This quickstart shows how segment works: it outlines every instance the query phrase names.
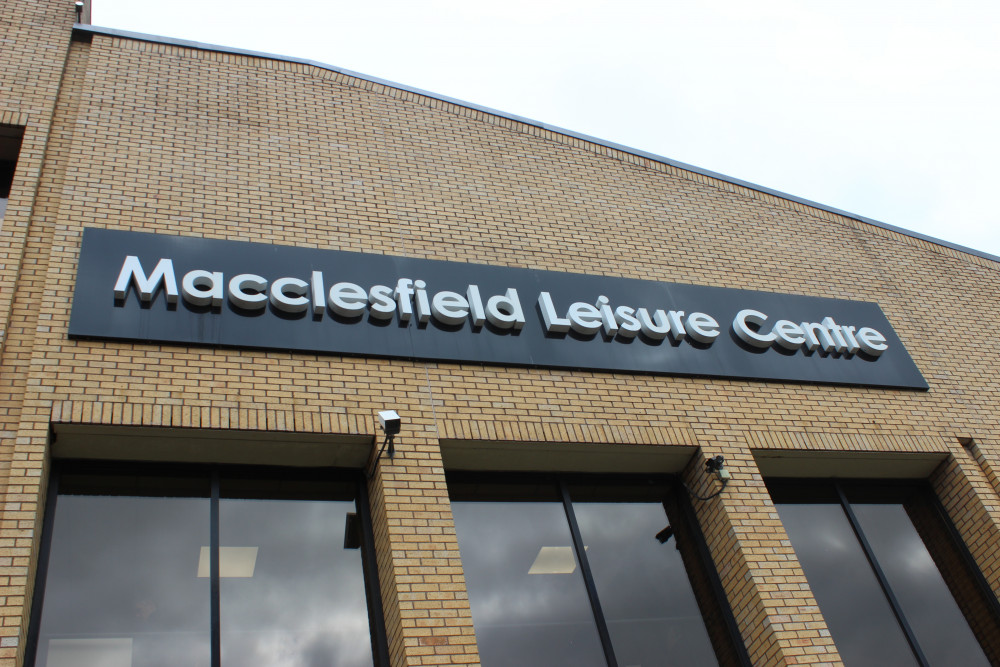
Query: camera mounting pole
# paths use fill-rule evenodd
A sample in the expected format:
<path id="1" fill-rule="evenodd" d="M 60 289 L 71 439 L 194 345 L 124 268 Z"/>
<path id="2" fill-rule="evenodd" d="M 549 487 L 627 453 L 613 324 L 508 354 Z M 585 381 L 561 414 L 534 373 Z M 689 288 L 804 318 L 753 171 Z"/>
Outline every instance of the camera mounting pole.
<path id="1" fill-rule="evenodd" d="M 373 437 L 372 448 L 366 468 L 367 479 L 371 479 L 374 475 L 375 469 L 382 454 L 388 446 L 388 456 L 391 460 L 395 455 L 394 439 L 401 429 L 401 418 L 395 410 L 385 410 L 378 413 L 379 428 L 384 432 L 384 439 L 381 448 L 377 448 L 377 435 Z"/>

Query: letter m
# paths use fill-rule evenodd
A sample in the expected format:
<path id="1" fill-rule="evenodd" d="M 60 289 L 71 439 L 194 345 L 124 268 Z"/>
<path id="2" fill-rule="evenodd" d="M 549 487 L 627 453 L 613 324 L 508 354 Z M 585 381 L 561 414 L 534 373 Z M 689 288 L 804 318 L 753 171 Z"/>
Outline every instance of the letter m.
<path id="1" fill-rule="evenodd" d="M 114 288 L 115 299 L 124 300 L 128 291 L 130 283 L 134 283 L 141 302 L 151 302 L 161 283 L 163 284 L 167 302 L 176 303 L 179 295 L 171 259 L 160 259 L 155 268 L 148 278 L 136 256 L 127 256 L 121 270 Z"/>

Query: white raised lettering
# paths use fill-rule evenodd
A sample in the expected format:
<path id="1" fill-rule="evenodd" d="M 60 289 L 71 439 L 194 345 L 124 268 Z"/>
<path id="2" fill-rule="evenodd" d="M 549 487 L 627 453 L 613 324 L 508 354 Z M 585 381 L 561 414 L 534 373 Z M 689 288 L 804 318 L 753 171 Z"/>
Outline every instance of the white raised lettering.
<path id="1" fill-rule="evenodd" d="M 177 303 L 178 291 L 173 269 L 172 260 L 164 258 L 159 260 L 151 275 L 147 278 L 138 258 L 134 256 L 127 256 L 124 262 L 114 288 L 114 295 L 116 299 L 124 299 L 130 283 L 134 284 L 141 301 L 150 302 L 162 282 L 167 303 Z"/>
<path id="2" fill-rule="evenodd" d="M 415 297 L 416 311 L 418 322 L 425 325 L 429 320 L 431 316 L 431 308 L 426 289 L 426 282 L 423 280 L 417 280 L 414 282 L 415 292 Z"/>
<path id="3" fill-rule="evenodd" d="M 330 309 L 339 316 L 349 318 L 363 314 L 368 302 L 368 295 L 362 287 L 356 284 L 348 282 L 340 282 L 332 285 L 327 296 Z"/>
<path id="4" fill-rule="evenodd" d="M 547 292 L 541 292 L 539 296 L 538 303 L 541 313 L 545 331 L 551 333 L 562 333 L 568 331 L 571 325 L 569 319 L 561 318 L 557 316 L 550 294 Z"/>
<path id="5" fill-rule="evenodd" d="M 568 309 L 567 316 L 571 324 L 571 328 L 581 334 L 588 335 L 593 335 L 601 328 L 602 322 L 601 314 L 598 308 L 590 304 L 579 302 L 574 302 Z"/>
<path id="6" fill-rule="evenodd" d="M 800 324 L 806 340 L 805 345 L 807 350 L 811 352 L 819 349 L 825 353 L 831 352 L 836 348 L 836 344 L 828 328 L 823 323 L 810 323 L 804 322 Z"/>
<path id="7" fill-rule="evenodd" d="M 842 331 L 847 344 L 847 352 L 851 354 L 855 354 L 860 350 L 860 345 L 854 334 L 857 328 L 853 326 L 843 326 Z"/>
<path id="8" fill-rule="evenodd" d="M 870 356 L 877 357 L 887 350 L 888 346 L 886 343 L 887 339 L 877 330 L 868 327 L 864 327 L 857 331 L 856 336 L 861 349 Z"/>
<path id="9" fill-rule="evenodd" d="M 745 309 L 736 314 L 733 324 L 733 329 L 737 336 L 746 343 L 754 347 L 763 348 L 769 347 L 775 339 L 775 334 L 771 333 L 766 334 L 762 334 L 757 330 L 752 329 L 751 324 L 759 327 L 767 320 L 767 316 L 759 311 L 751 309 Z"/>
<path id="10" fill-rule="evenodd" d="M 267 296 L 265 292 L 267 288 L 267 282 L 263 277 L 252 274 L 241 274 L 234 277 L 229 281 L 228 292 L 229 300 L 236 306 L 249 310 L 257 310 L 265 307 L 267 302 Z"/>
<path id="11" fill-rule="evenodd" d="M 479 289 L 477 285 L 469 284 L 467 291 L 467 297 L 469 304 L 471 322 L 473 327 L 482 327 L 485 322 L 486 315 Z"/>
<path id="12" fill-rule="evenodd" d="M 842 354 L 847 351 L 847 342 L 844 337 L 840 326 L 836 324 L 832 317 L 828 316 L 821 322 L 830 332 L 835 344 L 834 347 L 835 351 Z"/>
<path id="13" fill-rule="evenodd" d="M 688 317 L 686 321 L 687 332 L 690 337 L 699 343 L 710 344 L 720 335 L 719 324 L 714 318 L 707 314 L 699 312 L 693 312 Z"/>
<path id="14" fill-rule="evenodd" d="M 431 302 L 431 310 L 434 318 L 445 324 L 454 325 L 461 325 L 469 315 L 469 303 L 462 295 L 449 291 L 442 291 L 435 294 Z"/>
<path id="15" fill-rule="evenodd" d="M 651 318 L 647 308 L 639 308 L 636 313 L 643 334 L 649 338 L 655 340 L 662 340 L 670 330 L 670 325 L 665 311 L 661 309 L 656 310 Z"/>
<path id="16" fill-rule="evenodd" d="M 512 328 L 518 331 L 524 326 L 525 320 L 516 289 L 509 287 L 504 295 L 495 295 L 488 300 L 486 306 L 486 316 L 488 321 L 496 327 L 501 329 Z"/>
<path id="17" fill-rule="evenodd" d="M 193 305 L 219 307 L 224 299 L 224 275 L 220 272 L 211 272 L 203 270 L 195 270 L 187 273 L 182 280 L 182 292 L 184 300 Z"/>
<path id="18" fill-rule="evenodd" d="M 396 304 L 393 298 L 393 288 L 385 285 L 375 285 L 369 291 L 370 317 L 380 320 L 386 320 L 391 319 L 396 309 Z"/>
<path id="19" fill-rule="evenodd" d="M 326 304 L 326 294 L 324 286 L 324 281 L 322 272 L 318 271 L 312 271 L 311 278 L 311 290 L 313 311 L 314 315 L 321 315 L 325 312 Z"/>
<path id="20" fill-rule="evenodd" d="M 680 341 L 684 339 L 686 335 L 686 331 L 681 320 L 684 315 L 684 311 L 674 311 L 672 310 L 668 312 L 668 317 L 670 324 L 670 336 L 676 341 Z"/>
<path id="21" fill-rule="evenodd" d="M 615 309 L 615 319 L 619 326 L 618 336 L 629 339 L 633 338 L 638 334 L 641 329 L 641 325 L 638 319 L 634 315 L 635 309 L 629 306 L 620 306 Z"/>
<path id="22" fill-rule="evenodd" d="M 806 339 L 802 328 L 798 325 L 788 320 L 777 320 L 771 330 L 776 337 L 776 342 L 781 346 L 790 350 L 797 350 L 804 344 Z"/>
<path id="23" fill-rule="evenodd" d="M 399 318 L 401 322 L 408 322 L 412 314 L 412 309 L 411 298 L 413 294 L 412 280 L 404 278 L 398 280 L 397 285 L 394 291 L 394 297 L 397 303 L 399 314 Z"/>
<path id="24" fill-rule="evenodd" d="M 304 296 L 308 290 L 308 283 L 296 278 L 286 277 L 273 281 L 270 288 L 270 302 L 276 309 L 289 313 L 297 313 L 305 311 L 309 305 L 310 300 Z"/>

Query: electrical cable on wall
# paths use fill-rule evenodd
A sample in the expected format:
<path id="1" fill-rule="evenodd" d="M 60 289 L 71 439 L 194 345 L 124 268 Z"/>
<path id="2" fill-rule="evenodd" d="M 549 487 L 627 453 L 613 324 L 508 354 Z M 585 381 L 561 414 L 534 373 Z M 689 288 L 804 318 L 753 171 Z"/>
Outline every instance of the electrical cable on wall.
<path id="1" fill-rule="evenodd" d="M 714 498 L 720 495 L 725 489 L 731 478 L 731 474 L 724 468 L 724 456 L 719 455 L 707 459 L 705 463 L 705 471 L 710 474 L 714 474 L 722 483 L 722 486 L 715 492 L 706 496 L 701 496 L 691 489 L 686 483 L 682 481 L 683 486 L 690 496 L 701 501 L 706 501 Z"/>

